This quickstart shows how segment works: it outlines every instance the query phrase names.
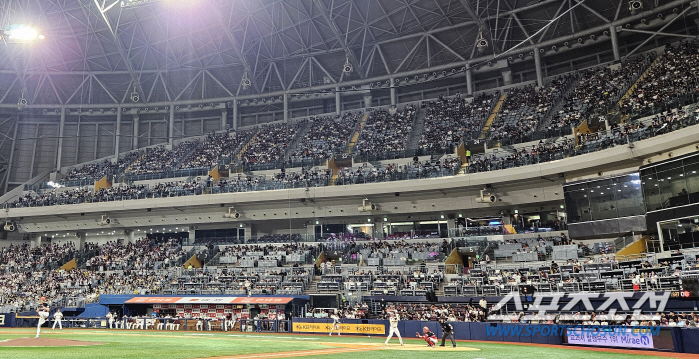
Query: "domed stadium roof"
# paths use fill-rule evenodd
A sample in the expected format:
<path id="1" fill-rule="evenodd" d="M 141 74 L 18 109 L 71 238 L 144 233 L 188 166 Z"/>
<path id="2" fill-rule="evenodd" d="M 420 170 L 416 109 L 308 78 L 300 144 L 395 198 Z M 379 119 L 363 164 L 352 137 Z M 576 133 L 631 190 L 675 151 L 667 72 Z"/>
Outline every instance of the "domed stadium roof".
<path id="1" fill-rule="evenodd" d="M 128 103 L 132 92 L 140 93 L 140 101 L 146 103 L 221 98 L 288 91 L 316 86 L 332 87 L 336 84 L 375 78 L 397 77 L 452 66 L 459 67 L 496 57 L 503 58 L 537 48 L 550 50 L 583 35 L 588 42 L 591 35 L 609 39 L 611 29 L 619 31 L 651 31 L 696 13 L 696 3 L 686 0 L 664 1 L 657 6 L 644 0 L 639 9 L 632 9 L 628 1 L 608 0 L 502 0 L 189 0 L 7 0 L 2 2 L 2 26 L 22 23 L 35 27 L 46 38 L 27 44 L 7 40 L 0 52 L 0 84 L 0 104 L 14 106 L 23 95 L 30 105 L 113 104 Z M 626 23 L 643 25 L 643 29 L 624 29 Z M 345 71 L 348 64 L 354 71 Z M 478 43 L 488 45 L 479 49 Z"/>

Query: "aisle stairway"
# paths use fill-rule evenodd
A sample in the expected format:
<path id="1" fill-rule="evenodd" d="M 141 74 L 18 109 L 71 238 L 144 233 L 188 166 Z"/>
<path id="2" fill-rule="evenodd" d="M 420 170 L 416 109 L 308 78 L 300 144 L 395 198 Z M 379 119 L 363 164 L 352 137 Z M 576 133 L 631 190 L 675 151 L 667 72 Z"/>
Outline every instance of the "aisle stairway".
<path id="1" fill-rule="evenodd" d="M 242 154 L 244 153 L 249 146 L 255 139 L 260 132 L 259 129 L 248 141 L 240 150 L 235 157 L 236 159 L 240 159 Z M 230 162 L 233 163 L 235 162 Z"/>
<path id="2" fill-rule="evenodd" d="M 459 170 L 458 174 L 465 174 L 465 172 L 468 166 L 468 164 L 467 162 L 463 162 Z"/>
<path id="3" fill-rule="evenodd" d="M 486 139 L 487 135 L 492 124 L 495 119 L 499 114 L 502 106 L 504 102 L 507 97 L 507 93 L 503 93 L 500 97 L 493 110 L 487 120 L 480 134 L 479 139 Z"/>
<path id="4" fill-rule="evenodd" d="M 625 100 L 629 98 L 634 92 L 638 86 L 639 83 L 646 77 L 647 77 L 651 69 L 655 66 L 662 60 L 662 56 L 658 55 L 655 59 L 638 78 L 634 83 L 619 100 L 612 110 L 611 113 L 618 111 Z M 626 119 L 623 117 L 622 121 Z"/>
<path id="5" fill-rule="evenodd" d="M 426 111 L 424 108 L 418 107 L 418 109 L 412 124 L 412 130 L 406 145 L 406 150 L 410 151 L 418 149 L 419 142 L 422 136 L 424 129 L 424 123 L 426 115 Z"/>
<path id="6" fill-rule="evenodd" d="M 351 138 L 350 142 L 346 151 L 346 154 L 351 154 L 360 134 L 363 129 L 365 125 L 369 115 L 365 114 L 361 119 L 358 128 L 354 133 Z"/>
<path id="7" fill-rule="evenodd" d="M 294 137 L 290 142 L 285 151 L 283 158 L 289 158 L 292 153 L 296 151 L 301 149 L 302 145 L 302 140 L 305 134 L 311 129 L 312 123 L 311 121 L 307 121 L 299 127 Z"/>
<path id="8" fill-rule="evenodd" d="M 317 287 L 316 283 L 320 282 L 320 276 L 318 276 L 314 275 L 312 280 L 310 283 L 306 288 L 304 294 L 307 295 L 313 294 L 317 294 Z"/>
<path id="9" fill-rule="evenodd" d="M 126 172 L 130 172 L 135 163 L 136 163 L 142 160 L 147 154 L 147 152 L 144 152 L 142 156 L 141 156 L 137 159 L 132 162 L 123 172 L 126 173 Z"/>
<path id="10" fill-rule="evenodd" d="M 444 297 L 444 287 L 447 282 L 445 281 L 443 281 L 435 291 L 435 296 L 438 297 Z"/>
<path id="11" fill-rule="evenodd" d="M 545 117 L 540 120 L 537 126 L 536 132 L 546 132 L 546 128 L 550 125 L 553 118 L 563 109 L 566 104 L 566 98 L 572 94 L 578 86 L 580 82 L 580 78 L 576 76 L 562 94 L 561 94 L 553 101 L 551 109 L 546 113 Z"/>

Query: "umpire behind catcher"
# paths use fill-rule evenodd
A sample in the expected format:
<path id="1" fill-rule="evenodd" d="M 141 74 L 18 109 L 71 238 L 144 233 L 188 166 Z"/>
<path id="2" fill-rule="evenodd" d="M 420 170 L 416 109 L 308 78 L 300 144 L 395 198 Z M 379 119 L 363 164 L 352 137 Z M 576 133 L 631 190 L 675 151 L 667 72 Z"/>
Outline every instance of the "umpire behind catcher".
<path id="1" fill-rule="evenodd" d="M 454 337 L 453 326 L 447 322 L 444 318 L 440 318 L 439 321 L 441 327 L 443 332 L 441 344 L 440 346 L 444 347 L 445 346 L 445 342 L 447 337 L 451 337 L 450 338 L 454 348 L 456 345 Z"/>

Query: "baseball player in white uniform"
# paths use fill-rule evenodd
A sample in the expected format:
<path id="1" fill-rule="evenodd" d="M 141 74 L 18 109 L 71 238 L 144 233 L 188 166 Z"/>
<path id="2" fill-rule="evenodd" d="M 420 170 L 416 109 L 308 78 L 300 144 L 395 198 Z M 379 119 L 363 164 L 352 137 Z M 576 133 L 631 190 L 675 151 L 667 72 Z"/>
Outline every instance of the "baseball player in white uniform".
<path id="1" fill-rule="evenodd" d="M 389 318 L 390 326 L 389 334 L 385 342 L 385 345 L 388 345 L 389 340 L 393 337 L 394 333 L 399 339 L 401 347 L 402 346 L 403 346 L 402 338 L 398 328 L 399 316 L 396 312 Z"/>
<path id="2" fill-rule="evenodd" d="M 36 338 L 39 338 L 41 326 L 46 322 L 49 316 L 49 308 L 44 306 L 41 306 L 37 311 L 39 318 L 37 327 L 37 331 Z"/>
<path id="3" fill-rule="evenodd" d="M 110 312 L 108 312 L 108 314 L 106 316 L 109 326 L 109 329 L 113 329 L 114 325 L 114 320 L 115 314 L 113 314 Z"/>
<path id="4" fill-rule="evenodd" d="M 225 321 L 225 327 L 224 331 L 227 331 L 228 329 L 233 330 L 236 322 L 237 321 L 237 317 L 235 313 L 232 313 L 229 320 L 228 317 Z"/>
<path id="5" fill-rule="evenodd" d="M 60 330 L 62 330 L 62 322 L 63 315 L 59 308 L 57 309 L 53 316 L 54 318 L 54 323 L 52 327 L 52 330 L 55 330 L 56 324 L 58 324 Z"/>
<path id="6" fill-rule="evenodd" d="M 336 314 L 334 314 L 330 317 L 333 319 L 333 323 L 329 336 L 332 336 L 333 331 L 336 330 L 337 330 L 338 334 L 338 336 L 341 336 L 340 327 L 340 317 Z"/>
<path id="7" fill-rule="evenodd" d="M 203 319 L 200 315 L 197 319 L 197 322 L 195 328 L 196 331 L 203 331 Z"/>

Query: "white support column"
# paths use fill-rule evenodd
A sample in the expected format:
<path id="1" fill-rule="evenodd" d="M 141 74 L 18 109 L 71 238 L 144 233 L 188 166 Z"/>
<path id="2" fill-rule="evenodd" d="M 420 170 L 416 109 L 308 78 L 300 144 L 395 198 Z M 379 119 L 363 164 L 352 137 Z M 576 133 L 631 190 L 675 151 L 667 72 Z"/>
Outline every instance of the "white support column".
<path id="1" fill-rule="evenodd" d="M 30 242 L 31 242 L 30 247 L 32 248 L 36 248 L 41 246 L 42 240 L 42 235 L 37 233 L 38 234 L 33 235 Z"/>
<path id="2" fill-rule="evenodd" d="M 76 236 L 78 240 L 78 246 L 76 246 L 78 250 L 81 250 L 85 248 L 86 240 L 86 233 L 84 232 L 78 232 L 77 231 Z"/>
<path id="3" fill-rule="evenodd" d="M 446 227 L 447 225 L 448 236 L 455 236 L 455 229 L 457 228 L 456 219 L 456 218 L 450 219 L 452 218 L 447 218 Z"/>
<path id="4" fill-rule="evenodd" d="M 288 104 L 289 96 L 286 94 L 284 94 L 283 97 L 283 118 L 285 123 L 288 123 L 289 121 L 289 115 Z"/>
<path id="5" fill-rule="evenodd" d="M 41 124 L 36 124 L 36 131 L 34 137 L 34 141 L 32 153 L 31 158 L 30 173 L 29 178 L 33 178 L 34 174 L 36 155 L 39 138 L 40 128 Z"/>
<path id="6" fill-rule="evenodd" d="M 339 86 L 338 85 L 335 89 L 335 96 L 336 114 L 339 115 L 340 115 L 341 111 L 341 95 Z"/>
<path id="7" fill-rule="evenodd" d="M 536 68 L 537 87 L 542 87 L 543 85 L 543 78 L 541 62 L 541 57 L 540 52 L 538 48 L 535 48 L 534 50 L 535 70 Z"/>
<path id="8" fill-rule="evenodd" d="M 97 159 L 98 157 L 99 144 L 99 140 L 96 140 L 94 144 L 93 155 L 93 159 Z M 97 138 L 99 139 L 99 131 L 100 124 L 98 123 L 96 124 L 95 125 L 95 133 L 98 137 Z"/>
<path id="9" fill-rule="evenodd" d="M 664 247 L 664 238 L 660 222 L 656 222 L 656 227 L 658 235 L 660 250 L 660 252 L 661 254 L 665 252 Z"/>
<path id="10" fill-rule="evenodd" d="M 132 145 L 132 149 L 137 149 L 138 147 L 138 141 L 140 133 L 139 129 L 140 125 L 140 121 L 139 116 L 138 114 L 134 114 L 133 117 L 133 130 Z"/>
<path id="11" fill-rule="evenodd" d="M 225 106 L 225 102 L 223 105 L 223 108 L 221 112 L 221 120 L 220 129 L 222 130 L 226 130 L 227 120 L 228 111 L 226 107 Z"/>
<path id="12" fill-rule="evenodd" d="M 368 85 L 365 85 L 361 87 L 365 90 L 363 97 L 364 103 L 364 108 L 369 108 L 373 106 L 373 96 L 370 89 Z"/>
<path id="13" fill-rule="evenodd" d="M 118 107 L 117 110 L 117 120 L 116 125 L 115 142 L 115 146 L 114 157 L 118 159 L 120 151 L 120 141 L 121 133 L 122 115 L 122 111 L 120 107 Z"/>
<path id="14" fill-rule="evenodd" d="M 466 75 L 467 93 L 468 95 L 472 95 L 474 90 L 472 75 L 472 69 L 470 68 L 469 67 L 466 71 Z"/>
<path id="15" fill-rule="evenodd" d="M 246 224 L 241 228 L 244 230 L 244 234 L 243 239 L 244 239 L 244 243 L 248 243 L 251 237 L 252 225 L 250 224 Z"/>
<path id="16" fill-rule="evenodd" d="M 611 39 L 612 48 L 615 62 L 620 60 L 620 52 L 619 48 L 617 32 L 616 31 L 615 26 L 611 25 L 609 30 Z"/>
<path id="17" fill-rule="evenodd" d="M 392 78 L 390 80 L 390 94 L 391 104 L 392 106 L 396 106 L 397 102 L 397 97 L 395 85 L 395 80 L 396 79 Z"/>
<path id="18" fill-rule="evenodd" d="M 56 171 L 60 171 L 62 164 L 62 158 L 63 142 L 65 122 L 65 109 L 61 108 L 60 121 L 59 126 L 57 155 L 56 158 Z"/>
<path id="19" fill-rule="evenodd" d="M 174 126 L 175 114 L 175 110 L 174 106 L 170 106 L 169 123 L 169 133 L 168 137 L 170 146 L 173 146 L 174 140 Z"/>
<path id="20" fill-rule="evenodd" d="M 233 110 L 233 120 L 232 118 L 233 124 L 233 130 L 237 131 L 238 125 L 238 106 L 237 99 L 236 99 L 232 102 Z"/>
<path id="21" fill-rule="evenodd" d="M 136 243 L 139 239 L 135 231 L 133 230 L 126 230 L 125 233 L 127 237 L 128 243 Z"/>
<path id="22" fill-rule="evenodd" d="M 196 230 L 192 228 L 194 228 L 195 227 L 190 227 L 189 232 L 188 230 L 189 235 L 187 239 L 186 245 L 190 245 L 194 243 L 196 236 L 195 237 Z"/>
<path id="23" fill-rule="evenodd" d="M 81 140 L 81 118 L 82 117 L 78 116 L 77 123 L 77 131 L 76 142 L 75 159 L 74 163 L 79 163 L 80 144 Z"/>
<path id="24" fill-rule="evenodd" d="M 12 146 L 10 151 L 10 155 L 6 171 L 7 175 L 7 179 L 6 179 L 4 188 L 4 192 L 8 191 L 10 179 L 11 179 L 10 174 L 13 173 L 12 170 L 13 163 L 15 151 L 17 135 L 20 122 L 18 118 L 15 122 L 12 140 Z"/>
<path id="25" fill-rule="evenodd" d="M 504 69 L 503 69 L 501 73 L 502 75 L 504 86 L 511 85 L 513 81 L 512 71 L 508 68 Z"/>

